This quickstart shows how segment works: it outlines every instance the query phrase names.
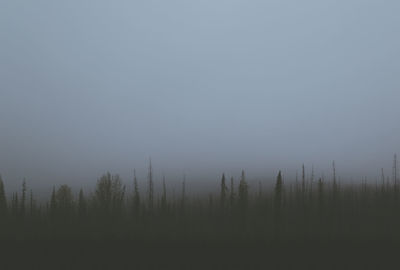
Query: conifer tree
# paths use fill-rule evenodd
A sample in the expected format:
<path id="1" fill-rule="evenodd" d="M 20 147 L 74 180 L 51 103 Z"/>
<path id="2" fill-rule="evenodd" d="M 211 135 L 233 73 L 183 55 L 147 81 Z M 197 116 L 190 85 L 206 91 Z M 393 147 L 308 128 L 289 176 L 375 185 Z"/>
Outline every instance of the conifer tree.
<path id="1" fill-rule="evenodd" d="M 223 208 L 225 205 L 227 189 L 225 177 L 225 175 L 223 174 L 221 179 L 221 183 L 220 198 L 221 207 Z"/>
<path id="2" fill-rule="evenodd" d="M 0 215 L 4 215 L 7 211 L 7 202 L 5 192 L 3 180 L 2 181 L 2 177 L 0 174 Z"/>
<path id="3" fill-rule="evenodd" d="M 243 209 L 247 208 L 248 200 L 248 185 L 246 181 L 245 176 L 244 170 L 242 170 L 241 177 L 239 184 L 239 191 L 238 189 L 239 197 L 239 202 L 241 206 Z"/>
<path id="4" fill-rule="evenodd" d="M 181 200 L 181 209 L 183 210 L 185 206 L 186 194 L 186 175 L 184 175 L 182 183 L 182 187 Z"/>
<path id="5" fill-rule="evenodd" d="M 302 193 L 304 196 L 305 190 L 305 166 L 303 163 L 302 168 Z"/>
<path id="6" fill-rule="evenodd" d="M 335 190 L 337 188 L 336 175 L 336 168 L 335 161 L 332 162 L 333 179 L 333 186 Z"/>
<path id="7" fill-rule="evenodd" d="M 25 215 L 26 199 L 26 181 L 24 178 L 22 185 L 22 190 L 21 203 L 20 210 L 21 216 L 24 216 Z"/>
<path id="8" fill-rule="evenodd" d="M 310 194 L 311 196 L 313 192 L 314 176 L 314 165 L 312 165 L 311 175 L 310 184 Z"/>
<path id="9" fill-rule="evenodd" d="M 381 168 L 381 179 L 382 183 L 381 190 L 383 193 L 385 190 L 385 179 L 384 170 L 385 169 Z"/>
<path id="10" fill-rule="evenodd" d="M 398 155 L 394 154 L 393 162 L 393 166 L 392 170 L 393 176 L 392 175 L 393 179 L 394 189 L 397 194 L 398 189 L 397 176 L 397 156 Z"/>
<path id="11" fill-rule="evenodd" d="M 283 182 L 282 178 L 281 171 L 279 171 L 276 182 L 275 189 L 275 199 L 274 197 L 275 205 L 275 209 L 278 214 L 280 210 L 282 205 L 282 200 L 283 186 Z"/>
<path id="12" fill-rule="evenodd" d="M 336 176 L 336 168 L 335 161 L 332 162 L 333 179 L 333 188 L 332 192 L 333 200 L 334 204 L 336 204 L 336 202 L 338 194 L 338 186 Z"/>
<path id="13" fill-rule="evenodd" d="M 112 213 L 120 215 L 123 209 L 124 198 L 125 196 L 126 186 L 122 184 L 122 182 L 119 175 L 117 174 L 112 177 L 112 192 L 111 199 Z"/>
<path id="14" fill-rule="evenodd" d="M 230 203 L 231 207 L 233 206 L 235 198 L 234 187 L 234 179 L 235 178 L 231 177 L 231 181 L 230 194 Z"/>
<path id="15" fill-rule="evenodd" d="M 34 203 L 33 192 L 31 188 L 30 190 L 30 208 L 29 206 L 30 211 L 30 215 L 33 216 L 34 212 L 34 206 L 35 208 Z"/>
<path id="16" fill-rule="evenodd" d="M 133 178 L 134 186 L 133 203 L 133 210 L 135 214 L 137 214 L 139 210 L 140 204 L 140 195 L 137 181 L 136 172 L 134 169 L 134 180 Z"/>
<path id="17" fill-rule="evenodd" d="M 323 203 L 323 182 L 322 178 L 319 178 L 318 183 L 318 204 L 319 212 L 322 213 Z"/>
<path id="18" fill-rule="evenodd" d="M 167 200 L 166 189 L 165 176 L 163 176 L 163 191 L 161 201 L 161 207 L 163 211 L 165 211 L 167 207 Z"/>
<path id="19" fill-rule="evenodd" d="M 148 205 L 149 209 L 153 209 L 154 195 L 154 189 L 153 178 L 152 165 L 151 158 L 149 162 L 148 177 Z"/>
<path id="20" fill-rule="evenodd" d="M 19 204 L 18 193 L 16 192 L 14 193 L 13 193 L 11 206 L 13 214 L 16 215 L 20 214 L 19 213 Z"/>
<path id="21" fill-rule="evenodd" d="M 78 199 L 78 214 L 80 218 L 82 218 L 86 216 L 87 207 L 86 202 L 82 188 L 81 188 L 79 192 Z"/>
<path id="22" fill-rule="evenodd" d="M 211 214 L 213 213 L 214 203 L 214 199 L 212 194 L 210 192 L 208 202 L 209 213 Z"/>

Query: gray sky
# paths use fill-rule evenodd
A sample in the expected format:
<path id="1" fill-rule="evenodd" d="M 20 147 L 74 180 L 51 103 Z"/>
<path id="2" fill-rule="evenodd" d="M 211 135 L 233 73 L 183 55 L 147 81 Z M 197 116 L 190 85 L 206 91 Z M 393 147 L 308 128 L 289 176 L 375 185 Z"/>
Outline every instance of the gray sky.
<path id="1" fill-rule="evenodd" d="M 208 173 L 216 175 L 223 171 L 238 175 L 242 167 L 255 175 L 272 175 L 280 168 L 292 173 L 304 162 L 309 166 L 314 163 L 320 172 L 327 169 L 334 159 L 343 174 L 368 174 L 375 176 L 381 166 L 389 171 L 393 154 L 400 153 L 400 2 L 396 0 L 303 0 L 242 0 L 154 1 L 150 0 L 122 1 L 33 1 L 1 0 L 0 5 L 0 171 L 9 185 L 20 184 L 24 176 L 32 183 L 81 183 L 94 180 L 105 170 L 121 173 L 126 181 L 134 166 L 144 171 L 148 157 L 152 156 L 157 173 L 199 175 Z"/>

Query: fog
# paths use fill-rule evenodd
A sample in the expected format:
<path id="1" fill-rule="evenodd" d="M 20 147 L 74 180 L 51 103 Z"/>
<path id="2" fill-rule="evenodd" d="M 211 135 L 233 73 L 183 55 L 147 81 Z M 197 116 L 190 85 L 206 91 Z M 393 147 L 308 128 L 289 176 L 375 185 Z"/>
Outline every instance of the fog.
<path id="1" fill-rule="evenodd" d="M 381 166 L 390 176 L 393 154 L 400 153 L 400 37 L 399 1 L 343 0 L 314 1 L 280 0 L 265 1 L 245 0 L 153 1 L 7 1 L 0 2 L 0 171 L 8 188 L 16 188 L 25 176 L 30 186 L 48 186 L 68 183 L 73 186 L 90 185 L 105 171 L 120 173 L 124 181 L 131 181 L 133 168 L 137 168 L 139 177 L 145 178 L 148 159 L 152 157 L 156 178 L 182 178 L 183 174 L 197 183 L 218 178 L 222 172 L 236 176 L 245 168 L 249 178 L 273 177 L 280 168 L 291 178 L 304 162 L 308 173 L 313 164 L 317 175 L 329 174 L 332 160 L 336 161 L 338 173 L 344 177 L 378 176 Z"/>

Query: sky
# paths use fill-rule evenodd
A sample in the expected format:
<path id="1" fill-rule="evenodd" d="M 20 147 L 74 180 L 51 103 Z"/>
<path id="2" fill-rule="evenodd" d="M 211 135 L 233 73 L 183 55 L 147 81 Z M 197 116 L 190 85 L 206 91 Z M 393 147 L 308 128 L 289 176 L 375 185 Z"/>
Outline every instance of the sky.
<path id="1" fill-rule="evenodd" d="M 270 0 L 199 0 L 195 1 L 179 0 L 162 1 L 146 0 L 123 1 L 87 0 L 54 1 L 2 0 L 0 4 L 0 172 L 9 187 L 19 186 L 25 176 L 31 185 L 61 184 L 82 185 L 93 182 L 105 171 L 119 173 L 128 182 L 135 167 L 144 178 L 148 161 L 151 156 L 158 179 L 163 173 L 172 178 L 184 174 L 193 179 L 217 178 L 223 171 L 236 176 L 244 168 L 251 177 L 272 176 L 280 169 L 292 176 L 304 162 L 308 169 L 314 164 L 317 174 L 329 173 L 332 160 L 336 161 L 338 172 L 348 176 L 366 175 L 375 177 L 382 166 L 390 176 L 393 154 L 400 153 L 400 15 L 400 2 L 396 0 Z"/>

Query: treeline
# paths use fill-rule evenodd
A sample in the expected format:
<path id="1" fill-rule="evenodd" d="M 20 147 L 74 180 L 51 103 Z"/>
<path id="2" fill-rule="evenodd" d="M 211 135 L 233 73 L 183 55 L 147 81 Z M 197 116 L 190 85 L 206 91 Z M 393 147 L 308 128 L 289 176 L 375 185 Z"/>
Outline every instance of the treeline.
<path id="1" fill-rule="evenodd" d="M 135 171 L 133 179 L 133 190 L 128 192 L 119 175 L 105 174 L 98 179 L 94 192 L 88 194 L 81 190 L 76 197 L 68 185 L 54 187 L 48 202 L 38 202 L 24 180 L 20 192 L 13 193 L 11 198 L 7 199 L 3 181 L 0 176 L 0 238 L 16 239 L 38 237 L 58 238 L 66 237 L 134 239 L 141 243 L 202 242 L 254 242 L 260 244 L 279 239 L 326 239 L 338 237 L 365 238 L 373 237 L 394 239 L 400 235 L 400 201 L 395 158 L 392 179 L 386 178 L 382 171 L 381 180 L 372 185 L 363 180 L 359 184 L 342 183 L 337 179 L 335 164 L 332 165 L 333 173 L 331 179 L 315 178 L 313 171 L 307 178 L 303 165 L 301 177 L 287 183 L 280 171 L 277 175 L 273 189 L 263 189 L 261 182 L 249 192 L 249 185 L 243 170 L 239 179 L 227 178 L 222 174 L 217 192 L 202 197 L 186 196 L 186 182 L 184 178 L 179 195 L 167 196 L 167 183 L 163 177 L 161 192 L 155 193 L 154 188 L 153 169 L 150 162 L 146 186 L 140 189 Z"/>

